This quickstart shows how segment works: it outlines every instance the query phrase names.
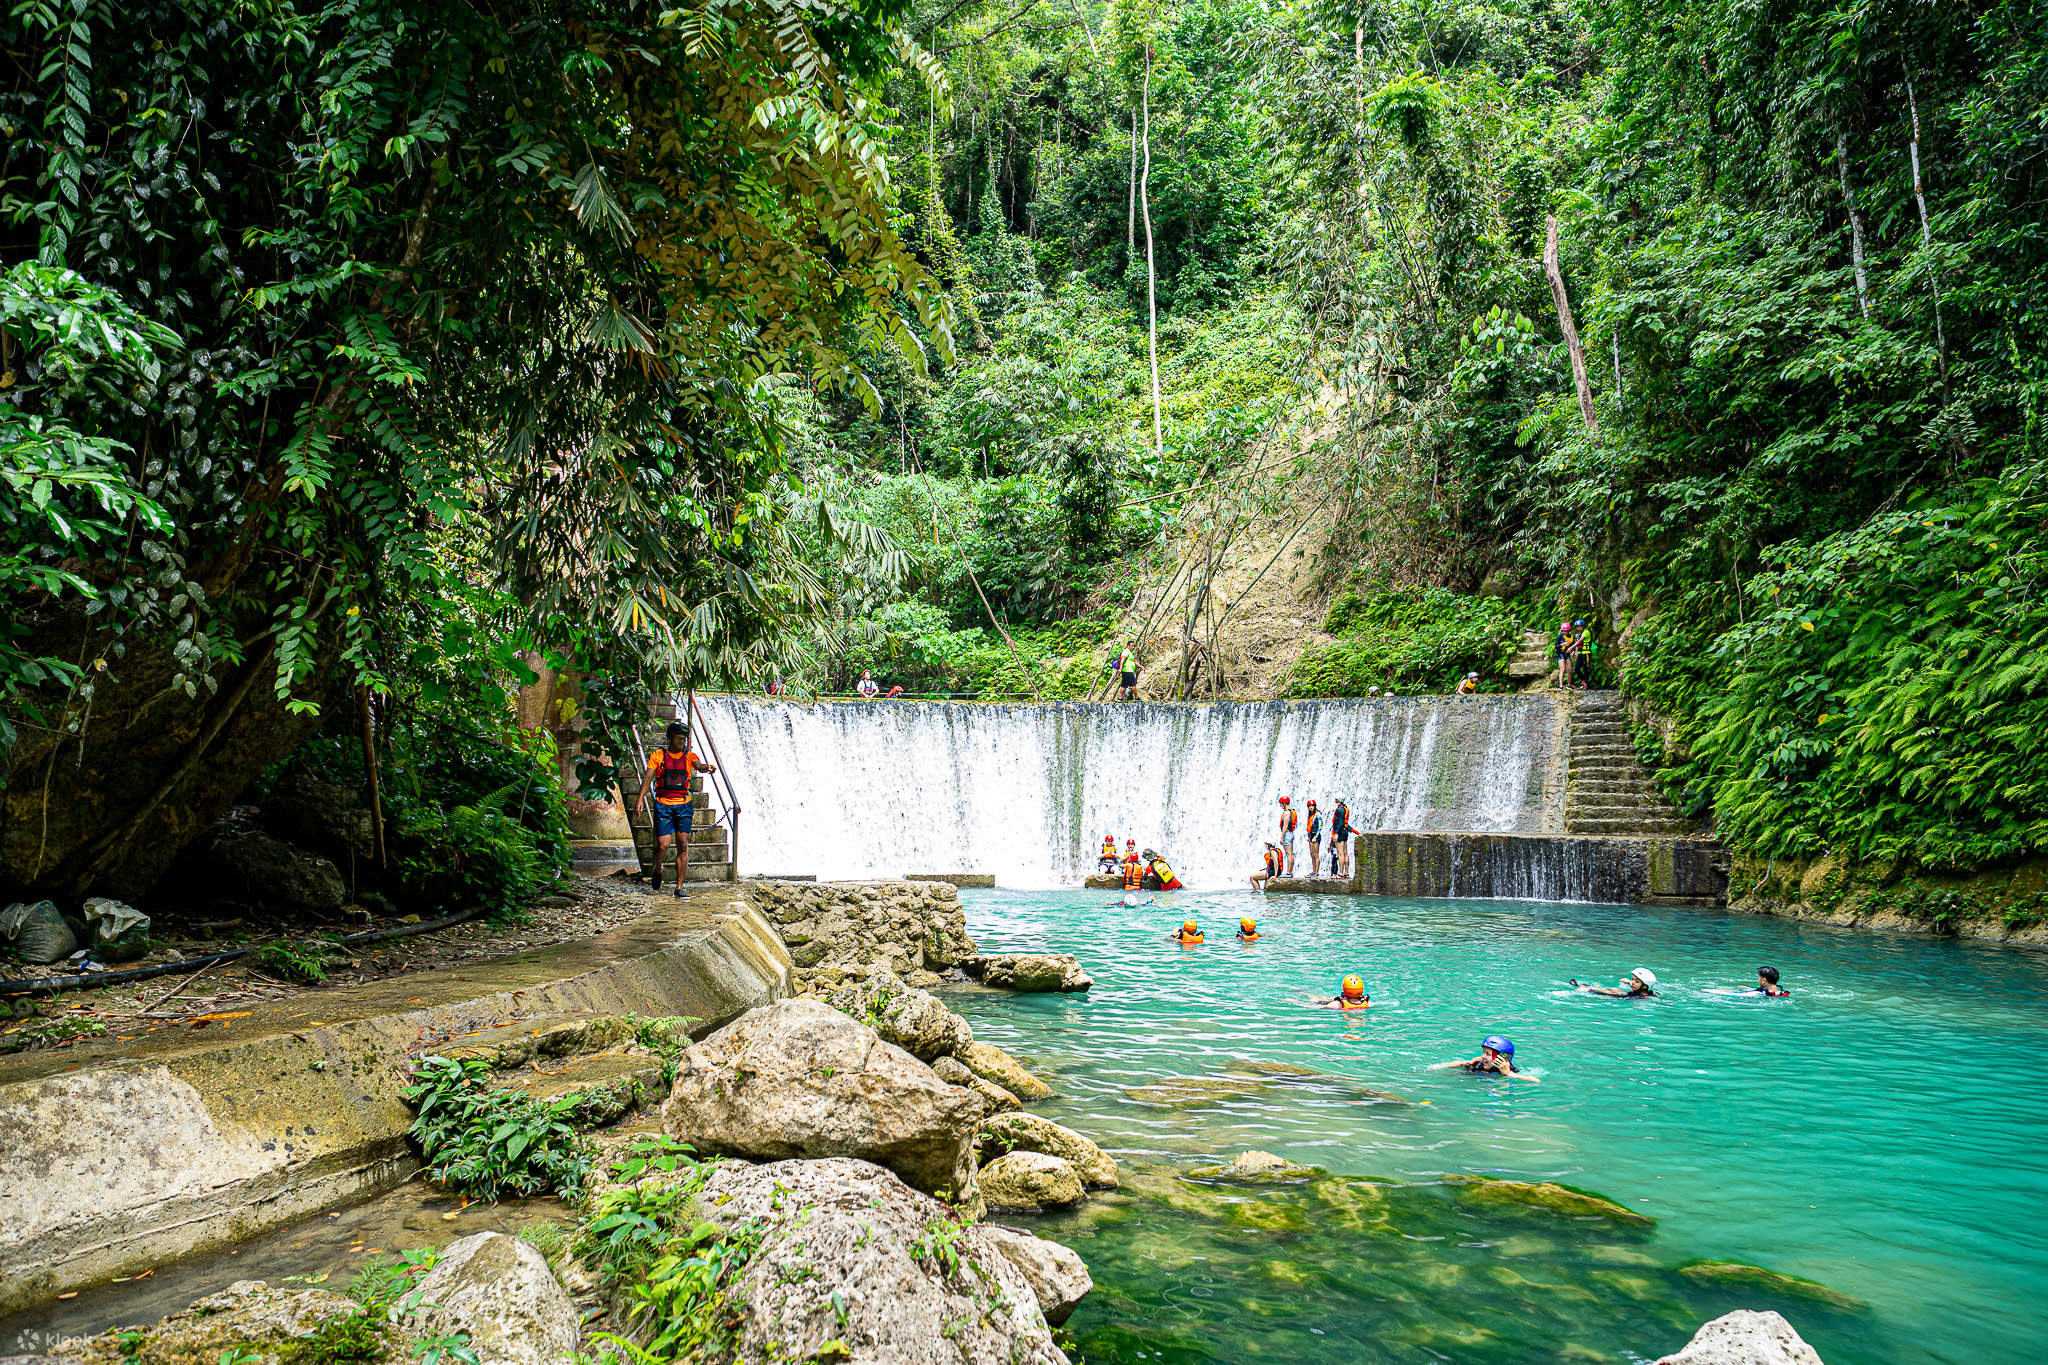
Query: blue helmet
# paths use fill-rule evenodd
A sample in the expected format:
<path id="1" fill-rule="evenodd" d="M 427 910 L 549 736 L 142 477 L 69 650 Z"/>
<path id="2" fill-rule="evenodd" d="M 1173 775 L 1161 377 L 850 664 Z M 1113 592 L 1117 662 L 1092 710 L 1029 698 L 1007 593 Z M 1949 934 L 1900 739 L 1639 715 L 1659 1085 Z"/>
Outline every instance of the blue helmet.
<path id="1" fill-rule="evenodd" d="M 1514 1055 L 1515 1048 L 1511 1040 L 1501 1035 L 1490 1035 L 1482 1040 L 1482 1047 L 1510 1057 Z"/>

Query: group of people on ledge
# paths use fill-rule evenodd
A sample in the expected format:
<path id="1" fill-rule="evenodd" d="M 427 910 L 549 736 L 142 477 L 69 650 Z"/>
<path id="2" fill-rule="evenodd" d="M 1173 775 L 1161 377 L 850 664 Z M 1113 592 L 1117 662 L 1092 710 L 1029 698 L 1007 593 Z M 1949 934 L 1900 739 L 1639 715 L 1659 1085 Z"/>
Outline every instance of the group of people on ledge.
<path id="1" fill-rule="evenodd" d="M 1304 811 L 1295 809 L 1291 795 L 1278 796 L 1278 842 L 1265 841 L 1262 867 L 1250 877 L 1252 888 L 1261 892 L 1272 878 L 1296 876 L 1296 842 L 1302 831 Z M 1351 836 L 1357 832 L 1343 796 L 1334 797 L 1327 818 L 1328 848 L 1328 876 L 1342 879 L 1351 877 Z M 1315 798 L 1308 798 L 1305 805 L 1306 831 L 1309 853 L 1308 876 L 1322 876 L 1326 819 Z"/>
<path id="2" fill-rule="evenodd" d="M 1153 891 L 1182 889 L 1183 884 L 1166 860 L 1156 850 L 1148 848 L 1140 852 L 1134 839 L 1126 839 L 1124 856 L 1119 860 L 1114 834 L 1105 833 L 1098 860 L 1098 870 L 1101 875 L 1110 876 L 1121 872 L 1125 892 L 1141 890 Z"/>

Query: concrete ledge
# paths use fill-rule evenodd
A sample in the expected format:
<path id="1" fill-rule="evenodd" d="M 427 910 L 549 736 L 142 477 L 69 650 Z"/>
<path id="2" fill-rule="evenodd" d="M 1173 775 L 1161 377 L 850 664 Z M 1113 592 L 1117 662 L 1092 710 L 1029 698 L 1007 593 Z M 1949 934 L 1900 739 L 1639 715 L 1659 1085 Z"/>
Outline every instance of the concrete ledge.
<path id="1" fill-rule="evenodd" d="M 909 873 L 904 875 L 904 880 L 916 882 L 942 882 L 958 887 L 979 888 L 994 888 L 996 884 L 994 873 Z"/>
<path id="2" fill-rule="evenodd" d="M 1359 835 L 1355 847 L 1358 893 L 1404 897 L 1460 897 L 1719 906 L 1727 901 L 1726 855 L 1713 839 L 1672 836 L 1530 836 L 1484 833 L 1368 833 Z"/>
<path id="3" fill-rule="evenodd" d="M 1318 894 L 1358 894 L 1358 885 L 1356 879 L 1343 879 L 1332 877 L 1276 877 L 1268 880 L 1265 887 L 1267 892 Z"/>
<path id="4" fill-rule="evenodd" d="M 0 1313 L 248 1236 L 394 1186 L 418 1168 L 405 1136 L 412 1117 L 400 1098 L 408 1060 L 462 1035 L 542 1016 L 575 1012 L 693 1016 L 696 1034 L 788 993 L 790 959 L 777 933 L 736 890 L 672 902 L 603 935 L 466 966 L 269 1002 L 195 1026 L 0 1059 Z"/>

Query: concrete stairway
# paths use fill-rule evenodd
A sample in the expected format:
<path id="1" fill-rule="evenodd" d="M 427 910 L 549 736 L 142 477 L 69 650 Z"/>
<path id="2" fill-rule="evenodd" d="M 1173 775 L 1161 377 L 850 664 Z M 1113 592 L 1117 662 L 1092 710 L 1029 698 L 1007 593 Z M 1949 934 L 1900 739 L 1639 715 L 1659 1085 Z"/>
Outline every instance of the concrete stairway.
<path id="1" fill-rule="evenodd" d="M 1506 678 L 1525 689 L 1541 684 L 1552 672 L 1552 663 L 1549 656 L 1550 637 L 1541 631 L 1529 631 L 1524 633 L 1519 651 L 1506 668 Z"/>
<path id="2" fill-rule="evenodd" d="M 734 879 L 728 832 L 723 823 L 713 824 L 714 812 L 701 773 L 693 776 L 692 797 L 694 827 L 691 836 L 689 882 L 720 882 Z M 620 795 L 629 815 L 636 850 L 643 871 L 651 867 L 654 851 L 652 797 L 646 815 L 634 812 L 646 771 L 629 764 L 621 768 L 619 776 Z M 663 742 L 657 728 L 648 746 L 650 752 Z M 672 876 L 672 860 L 666 874 Z"/>
<path id="3" fill-rule="evenodd" d="M 1639 835 L 1683 835 L 1695 833 L 1696 826 L 1669 804 L 1636 753 L 1618 692 L 1590 691 L 1575 694 L 1572 713 L 1565 807 L 1565 831 L 1577 834 Z"/>

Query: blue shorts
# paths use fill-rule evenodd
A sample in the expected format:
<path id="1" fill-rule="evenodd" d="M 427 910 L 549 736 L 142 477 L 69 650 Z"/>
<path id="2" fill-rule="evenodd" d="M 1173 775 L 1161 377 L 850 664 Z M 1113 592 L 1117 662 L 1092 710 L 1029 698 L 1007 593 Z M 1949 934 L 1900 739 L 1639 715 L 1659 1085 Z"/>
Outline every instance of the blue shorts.
<path id="1" fill-rule="evenodd" d="M 689 802 L 670 804 L 655 802 L 654 807 L 654 828 L 657 838 L 675 834 L 690 834 L 693 826 L 693 805 Z"/>

